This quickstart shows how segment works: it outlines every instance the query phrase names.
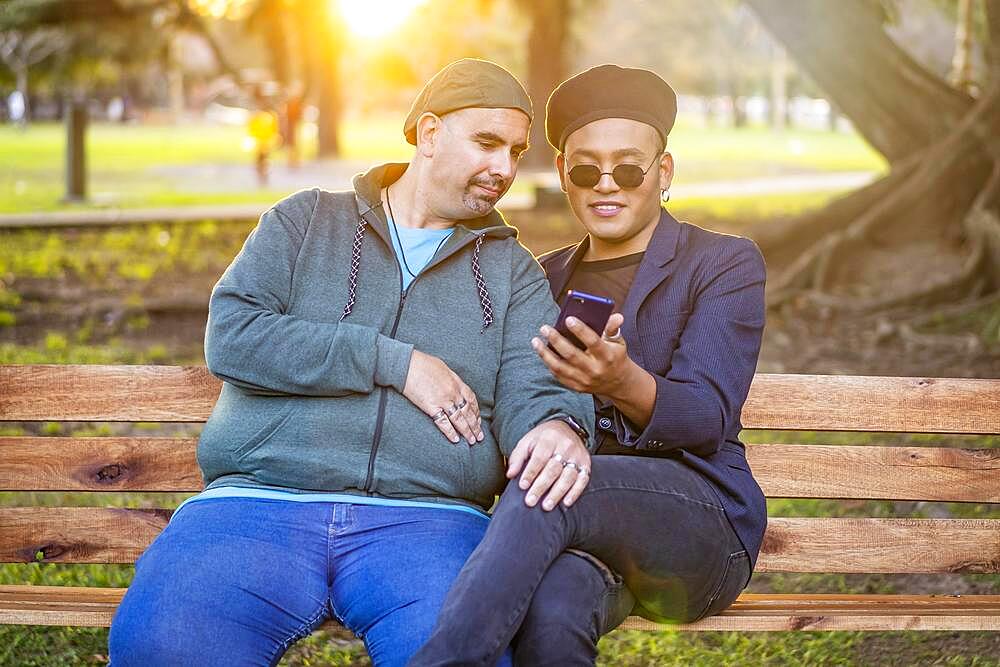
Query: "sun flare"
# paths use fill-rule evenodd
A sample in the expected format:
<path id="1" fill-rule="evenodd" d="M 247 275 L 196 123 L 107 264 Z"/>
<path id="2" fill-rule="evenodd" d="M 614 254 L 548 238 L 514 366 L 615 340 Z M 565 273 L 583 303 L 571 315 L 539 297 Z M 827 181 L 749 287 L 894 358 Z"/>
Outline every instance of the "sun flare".
<path id="1" fill-rule="evenodd" d="M 424 4 L 427 0 L 330 0 L 336 2 L 343 19 L 353 34 L 371 38 L 383 36 L 391 32 L 403 23 L 417 6 Z"/>

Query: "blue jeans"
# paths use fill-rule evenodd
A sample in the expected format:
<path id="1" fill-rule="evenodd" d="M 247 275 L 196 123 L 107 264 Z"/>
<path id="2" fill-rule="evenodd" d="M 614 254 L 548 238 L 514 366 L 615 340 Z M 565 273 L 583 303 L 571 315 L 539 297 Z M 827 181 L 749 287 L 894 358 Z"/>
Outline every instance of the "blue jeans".
<path id="1" fill-rule="evenodd" d="M 733 602 L 750 579 L 750 558 L 728 521 L 716 493 L 700 474 L 674 459 L 603 455 L 592 458 L 592 479 L 576 504 L 547 512 L 524 504 L 525 492 L 511 481 L 496 507 L 485 537 L 464 566 L 445 602 L 433 634 L 409 664 L 413 667 L 492 665 L 516 636 L 515 663 L 529 665 L 593 665 L 598 637 L 618 625 L 631 612 L 662 622 L 688 622 L 719 613 Z M 607 566 L 596 567 L 587 559 L 595 557 Z M 620 577 L 602 574 L 608 567 Z M 585 559 L 566 549 L 583 551 Z"/>
<path id="2" fill-rule="evenodd" d="M 303 503 L 264 499 L 222 498 L 194 502 L 181 509 L 137 562 L 135 578 L 113 620 L 109 640 L 110 663 L 116 667 L 170 665 L 275 665 L 287 649 L 333 616 L 363 640 L 375 665 L 403 665 L 429 636 L 445 596 L 459 570 L 482 537 L 489 522 L 470 513 L 448 509 L 373 506 L 342 503 Z M 509 653 L 500 663 L 510 664 Z"/>

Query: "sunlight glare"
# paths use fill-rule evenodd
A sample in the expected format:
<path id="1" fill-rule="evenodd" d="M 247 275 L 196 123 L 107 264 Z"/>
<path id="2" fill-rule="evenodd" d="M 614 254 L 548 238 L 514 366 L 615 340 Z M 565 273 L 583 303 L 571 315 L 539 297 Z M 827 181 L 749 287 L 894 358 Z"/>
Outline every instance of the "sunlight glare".
<path id="1" fill-rule="evenodd" d="M 354 34 L 364 37 L 377 37 L 385 35 L 391 32 L 403 23 L 417 6 L 424 4 L 427 0 L 331 0 L 337 2 L 340 12 L 345 22 Z"/>

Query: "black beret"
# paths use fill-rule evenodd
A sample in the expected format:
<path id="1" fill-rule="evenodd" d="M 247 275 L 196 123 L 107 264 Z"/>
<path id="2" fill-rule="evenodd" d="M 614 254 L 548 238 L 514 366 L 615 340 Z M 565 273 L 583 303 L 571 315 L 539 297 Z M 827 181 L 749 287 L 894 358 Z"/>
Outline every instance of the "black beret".
<path id="1" fill-rule="evenodd" d="M 606 118 L 627 118 L 648 124 L 656 129 L 665 143 L 676 117 L 677 107 L 675 91 L 659 76 L 647 69 L 625 68 L 610 63 L 594 67 L 564 81 L 553 92 L 547 102 L 545 125 L 547 141 L 559 152 L 563 151 L 568 135 L 590 122 Z"/>

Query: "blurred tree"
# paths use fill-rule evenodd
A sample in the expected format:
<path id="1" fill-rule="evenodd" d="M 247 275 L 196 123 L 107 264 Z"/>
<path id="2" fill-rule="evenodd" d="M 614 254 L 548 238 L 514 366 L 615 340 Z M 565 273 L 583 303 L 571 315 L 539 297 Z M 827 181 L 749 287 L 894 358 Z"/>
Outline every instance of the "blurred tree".
<path id="1" fill-rule="evenodd" d="M 208 46 L 219 68 L 237 82 L 241 82 L 240 72 L 230 62 L 228 55 L 210 28 L 207 18 L 193 10 L 189 0 L 8 0 L 0 5 L 0 30 L 9 35 L 16 34 L 24 36 L 39 32 L 52 37 L 51 57 L 40 62 L 50 65 L 62 93 L 67 93 L 74 83 L 74 74 L 88 69 L 92 72 L 100 63 L 114 63 L 123 77 L 130 71 L 158 59 L 166 69 L 170 68 L 170 40 L 180 33 L 195 34 Z"/>
<path id="2" fill-rule="evenodd" d="M 262 35 L 267 46 L 274 77 L 286 91 L 295 79 L 303 82 L 304 95 L 314 99 L 318 110 L 318 156 L 323 157 L 336 157 L 340 154 L 339 130 L 343 109 L 342 80 L 340 72 L 345 40 L 345 29 L 334 0 L 258 0 L 245 20 L 247 28 Z"/>
<path id="3" fill-rule="evenodd" d="M 990 44 L 982 95 L 977 100 L 921 66 L 888 36 L 884 28 L 893 4 L 876 0 L 798 0 L 745 0 L 766 26 L 860 132 L 891 164 L 887 176 L 813 213 L 789 220 L 772 222 L 751 232 L 772 264 L 788 268 L 769 281 L 770 304 L 810 303 L 849 312 L 887 311 L 971 297 L 1000 290 L 1000 0 L 985 0 L 984 23 Z"/>
<path id="4" fill-rule="evenodd" d="M 525 154 L 523 166 L 535 168 L 549 168 L 553 164 L 554 154 L 545 137 L 544 110 L 549 95 L 560 82 L 566 78 L 566 59 L 565 55 L 571 11 L 571 0 L 516 0 L 519 7 L 529 18 L 530 26 L 527 47 L 527 91 L 534 107 L 535 119 L 530 132 L 529 143 L 533 148 Z"/>
<path id="5" fill-rule="evenodd" d="M 58 29 L 48 28 L 38 28 L 29 30 L 12 29 L 0 31 L 0 60 L 13 72 L 16 82 L 16 89 L 23 104 L 23 110 L 18 120 L 25 123 L 31 121 L 31 109 L 29 85 L 29 70 L 53 54 L 67 47 L 70 37 Z"/>
<path id="6" fill-rule="evenodd" d="M 707 120 L 713 109 L 719 121 L 741 125 L 745 120 L 745 97 L 768 95 L 775 59 L 775 42 L 759 24 L 753 12 L 736 0 L 662 0 L 654 4 L 641 0 L 617 0 L 612 3 L 605 3 L 583 20 L 578 21 L 574 34 L 579 46 L 574 43 L 572 68 L 581 68 L 605 62 L 652 69 L 665 78 L 682 95 L 700 97 Z M 800 90 L 798 69 L 791 67 L 785 73 L 786 91 Z"/>
<path id="7" fill-rule="evenodd" d="M 958 89 L 967 92 L 974 92 L 972 77 L 972 33 L 973 17 L 972 12 L 973 4 L 972 0 L 959 0 L 956 30 L 955 49 L 952 64 L 952 69 L 949 75 L 949 83 Z"/>

